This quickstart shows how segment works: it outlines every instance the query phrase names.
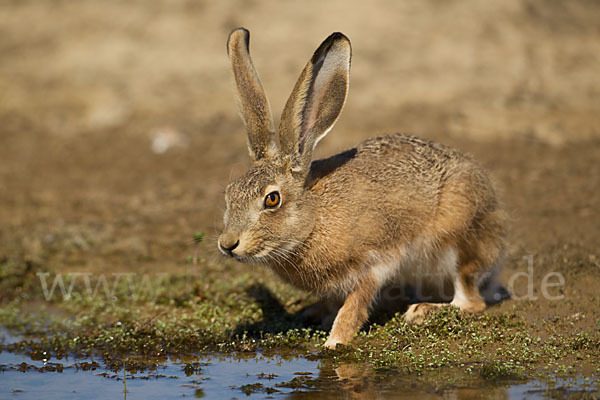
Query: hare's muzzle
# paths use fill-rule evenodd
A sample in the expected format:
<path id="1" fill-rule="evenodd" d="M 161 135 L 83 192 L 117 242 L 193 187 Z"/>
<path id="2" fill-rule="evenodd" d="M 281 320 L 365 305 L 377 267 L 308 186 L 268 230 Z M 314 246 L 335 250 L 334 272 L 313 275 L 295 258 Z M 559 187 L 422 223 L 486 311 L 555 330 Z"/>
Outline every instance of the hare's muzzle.
<path id="1" fill-rule="evenodd" d="M 239 235 L 232 233 L 224 233 L 219 236 L 218 242 L 218 246 L 222 253 L 228 256 L 232 257 L 234 256 L 233 251 L 238 247 L 239 243 Z"/>

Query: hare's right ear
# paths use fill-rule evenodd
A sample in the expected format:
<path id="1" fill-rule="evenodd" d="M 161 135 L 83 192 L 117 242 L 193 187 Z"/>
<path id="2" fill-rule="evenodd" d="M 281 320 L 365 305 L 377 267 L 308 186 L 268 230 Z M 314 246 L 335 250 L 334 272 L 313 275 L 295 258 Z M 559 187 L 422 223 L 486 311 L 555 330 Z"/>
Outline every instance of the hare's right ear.
<path id="1" fill-rule="evenodd" d="M 251 158 L 255 161 L 274 155 L 276 151 L 274 141 L 274 126 L 269 103 L 257 73 L 253 65 L 249 52 L 249 31 L 243 28 L 238 28 L 230 33 L 227 43 L 228 54 L 230 58 L 235 85 L 234 90 L 239 113 L 245 125 L 248 137 L 248 146 Z"/>
<path id="2" fill-rule="evenodd" d="M 313 150 L 319 140 L 325 136 L 336 122 L 346 101 L 349 85 L 349 78 L 351 54 L 351 47 L 349 39 L 343 34 L 336 32 L 323 41 L 303 70 L 283 111 L 278 134 L 282 154 L 291 160 L 291 166 L 292 172 L 305 175 L 308 171 L 312 157 Z"/>

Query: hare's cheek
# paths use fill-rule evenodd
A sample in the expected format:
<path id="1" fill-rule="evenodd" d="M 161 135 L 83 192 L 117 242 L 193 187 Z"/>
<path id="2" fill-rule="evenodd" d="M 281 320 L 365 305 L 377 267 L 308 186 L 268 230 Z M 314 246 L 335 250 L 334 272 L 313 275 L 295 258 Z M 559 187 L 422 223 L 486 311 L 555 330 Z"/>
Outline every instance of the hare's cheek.
<path id="1" fill-rule="evenodd" d="M 302 223 L 301 219 L 298 213 L 293 211 L 292 212 L 288 212 L 283 223 L 284 223 L 289 226 L 297 226 L 297 225 Z"/>
<path id="2" fill-rule="evenodd" d="M 251 226 L 262 223 L 261 218 L 262 220 L 262 212 L 259 210 L 255 209 L 251 209 L 246 212 L 246 215 L 248 226 Z"/>
<path id="3" fill-rule="evenodd" d="M 278 233 L 286 223 L 285 213 L 280 210 L 274 210 L 272 211 L 265 211 L 261 214 L 259 222 L 260 226 L 266 231 L 273 233 Z"/>

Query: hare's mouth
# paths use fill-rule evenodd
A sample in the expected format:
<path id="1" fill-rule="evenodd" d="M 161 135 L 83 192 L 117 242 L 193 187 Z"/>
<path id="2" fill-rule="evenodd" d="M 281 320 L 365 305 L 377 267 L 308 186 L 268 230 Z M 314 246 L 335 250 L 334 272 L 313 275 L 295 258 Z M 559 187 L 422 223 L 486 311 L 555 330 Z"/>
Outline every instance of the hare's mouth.
<path id="1" fill-rule="evenodd" d="M 289 244 L 282 245 L 278 243 L 274 243 L 266 241 L 255 247 L 256 248 L 249 249 L 245 248 L 244 251 L 235 251 L 230 254 L 233 258 L 240 262 L 249 263 L 270 264 L 274 262 L 276 263 L 284 261 L 290 261 L 294 253 L 293 249 L 296 247 Z"/>
<path id="2" fill-rule="evenodd" d="M 238 251 L 222 252 L 226 255 L 233 258 L 237 261 L 245 263 L 264 263 L 269 260 L 272 249 L 268 247 L 263 247 L 252 251 Z"/>
<path id="3" fill-rule="evenodd" d="M 246 263 L 255 262 L 265 262 L 274 248 L 274 247 L 263 241 L 255 241 L 243 234 L 241 235 L 235 236 L 228 234 L 222 234 L 218 240 L 218 248 L 223 255 L 233 258 L 238 261 Z"/>

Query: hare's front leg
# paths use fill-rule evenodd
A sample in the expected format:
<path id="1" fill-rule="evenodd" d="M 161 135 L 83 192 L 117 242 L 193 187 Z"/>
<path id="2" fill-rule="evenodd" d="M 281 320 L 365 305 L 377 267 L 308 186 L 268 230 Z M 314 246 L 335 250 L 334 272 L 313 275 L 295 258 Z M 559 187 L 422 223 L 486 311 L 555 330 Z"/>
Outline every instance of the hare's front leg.
<path id="1" fill-rule="evenodd" d="M 334 349 L 339 344 L 348 344 L 367 319 L 369 309 L 378 289 L 375 279 L 370 275 L 364 277 L 351 293 L 347 296 L 342 307 L 340 308 L 334 321 L 330 335 L 325 344 L 325 348 Z"/>

